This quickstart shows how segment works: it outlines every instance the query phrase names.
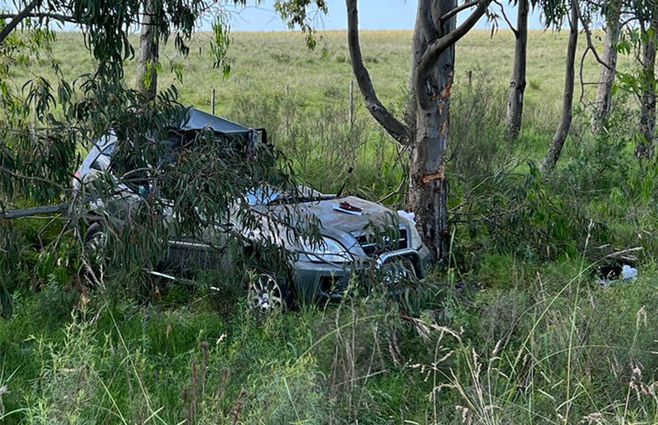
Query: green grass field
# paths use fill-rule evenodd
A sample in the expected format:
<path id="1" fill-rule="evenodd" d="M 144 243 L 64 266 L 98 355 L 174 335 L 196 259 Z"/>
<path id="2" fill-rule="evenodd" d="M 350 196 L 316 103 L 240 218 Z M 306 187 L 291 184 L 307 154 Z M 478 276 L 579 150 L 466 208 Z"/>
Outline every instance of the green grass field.
<path id="1" fill-rule="evenodd" d="M 265 319 L 248 313 L 242 291 L 221 276 L 209 272 L 196 282 L 155 291 L 156 283 L 133 276 L 109 281 L 106 290 L 80 294 L 75 260 L 66 241 L 52 249 L 59 229 L 40 232 L 43 220 L 26 219 L 0 225 L 0 281 L 13 292 L 15 316 L 0 324 L 0 424 L 567 424 L 657 424 L 658 274 L 656 267 L 658 177 L 654 165 L 639 167 L 633 156 L 634 99 L 618 94 L 609 133 L 596 137 L 590 133 L 588 106 L 576 106 L 574 126 L 557 172 L 548 179 L 534 173 L 534 163 L 546 152 L 555 129 L 562 95 L 566 33 L 532 32 L 530 36 L 527 97 L 523 135 L 513 146 L 503 140 L 502 131 L 513 46 L 511 33 L 473 32 L 458 45 L 456 85 L 451 120 L 450 200 L 453 240 L 449 270 L 433 273 L 410 311 L 379 292 L 349 297 L 339 305 L 311 306 Z M 351 68 L 342 32 L 323 33 L 316 50 L 308 51 L 300 34 L 278 33 L 234 34 L 231 76 L 227 79 L 209 65 L 208 36 L 199 33 L 187 58 L 177 57 L 168 45 L 162 59 L 161 87 L 176 83 L 182 102 L 210 111 L 211 90 L 216 89 L 217 113 L 251 126 L 265 127 L 293 163 L 301 179 L 328 193 L 337 189 L 355 166 L 346 191 L 377 200 L 397 191 L 404 173 L 406 158 L 366 113 L 356 92 L 356 115 L 349 121 Z M 401 112 L 406 102 L 411 32 L 363 32 L 363 54 L 380 96 L 394 111 Z M 60 34 L 52 50 L 67 79 L 94 69 L 77 34 Z M 639 267 L 639 280 L 600 286 L 597 267 L 625 262 Z M 52 74 L 47 68 L 14 69 L 17 86 L 31 75 Z M 589 56 L 582 72 L 587 83 L 595 81 L 599 69 Z M 387 197 L 388 204 L 401 205 L 404 196 Z M 171 69 L 180 67 L 184 78 L 179 83 Z M 631 69 L 631 59 L 623 56 L 620 67 Z M 133 65 L 125 82 L 133 85 Z"/>
<path id="2" fill-rule="evenodd" d="M 163 49 L 160 87 L 177 84 L 181 102 L 210 112 L 212 89 L 216 90 L 216 113 L 251 126 L 268 128 L 276 143 L 296 161 L 302 177 L 324 191 L 336 190 L 348 167 L 353 166 L 362 174 L 353 189 L 366 188 L 379 197 L 395 185 L 400 176 L 391 163 L 396 156 L 394 146 L 381 133 L 362 106 L 357 87 L 355 95 L 358 138 L 364 143 L 348 142 L 351 136 L 341 129 L 349 118 L 351 70 L 344 32 L 328 32 L 321 35 L 317 48 L 312 51 L 306 48 L 303 35 L 290 33 L 235 33 L 229 56 L 232 63 L 232 74 L 226 80 L 220 71 L 213 68 L 209 50 L 210 34 L 198 34 L 191 44 L 191 53 L 185 58 L 175 53 L 172 45 Z M 533 31 L 530 38 L 528 60 L 528 84 L 526 92 L 525 132 L 532 140 L 533 156 L 539 158 L 547 149 L 558 117 L 563 87 L 565 33 Z M 491 101 L 497 120 L 503 117 L 513 52 L 513 35 L 508 31 L 500 31 L 492 36 L 489 31 L 474 31 L 459 43 L 457 50 L 456 97 L 467 97 L 469 82 L 477 90 L 500 91 Z M 383 32 L 364 32 L 362 36 L 363 53 L 379 95 L 388 106 L 401 115 L 407 96 L 411 35 L 410 31 L 387 31 Z M 79 34 L 63 33 L 53 48 L 53 56 L 58 59 L 65 77 L 69 79 L 93 69 L 91 57 L 84 49 Z M 583 73 L 587 99 L 591 99 L 599 69 L 590 53 L 584 62 Z M 32 68 L 17 70 L 17 85 L 33 74 L 52 75 L 49 69 Z M 385 178 L 379 185 L 366 168 L 383 169 Z M 127 65 L 126 85 L 134 85 L 135 65 Z M 327 169 L 327 163 L 338 172 L 327 177 L 317 175 L 317 168 Z M 332 161 L 332 152 L 346 155 L 350 161 Z M 628 57 L 621 57 L 620 68 L 627 69 L 630 63 Z M 174 70 L 180 70 L 184 78 L 178 82 Z M 458 129 L 453 131 L 453 139 L 463 138 Z M 310 133 L 323 141 L 307 140 Z M 586 45 L 583 38 L 578 58 Z M 460 119 L 475 119 L 460 113 Z"/>

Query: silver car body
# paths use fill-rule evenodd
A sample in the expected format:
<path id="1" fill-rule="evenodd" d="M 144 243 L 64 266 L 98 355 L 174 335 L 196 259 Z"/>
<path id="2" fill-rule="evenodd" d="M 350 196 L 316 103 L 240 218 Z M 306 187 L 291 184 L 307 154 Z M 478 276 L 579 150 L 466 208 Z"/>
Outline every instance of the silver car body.
<path id="1" fill-rule="evenodd" d="M 327 255 L 327 250 L 308 246 L 301 241 L 283 237 L 278 238 L 281 249 L 293 253 L 294 262 L 291 266 L 293 286 L 298 297 L 305 301 L 339 297 L 355 275 L 380 271 L 387 265 L 403 259 L 412 266 L 415 279 L 424 279 L 429 261 L 429 250 L 423 245 L 412 218 L 404 212 L 395 212 L 382 205 L 353 196 L 324 195 L 308 187 L 300 187 L 300 193 L 314 200 L 306 202 L 297 202 L 292 205 L 298 217 L 315 217 L 319 222 L 324 243 L 334 248 L 333 253 Z M 84 160 L 76 173 L 73 185 L 75 193 L 83 191 L 84 184 L 102 176 L 111 175 L 110 167 L 117 144 L 116 136 L 111 132 L 96 143 Z M 184 128 L 189 130 L 209 128 L 221 133 L 228 130 L 248 134 L 255 131 L 223 119 L 192 109 Z M 282 205 L 275 202 L 283 195 L 274 191 L 259 189 L 247 195 L 248 201 L 253 209 L 262 213 L 263 220 L 272 219 L 285 209 L 289 211 L 290 204 Z M 205 240 L 181 239 L 169 241 L 171 258 L 186 258 L 197 257 L 201 254 L 213 256 L 215 244 Z M 389 236 L 374 241 L 372 231 L 373 227 L 386 227 L 392 223 L 398 228 L 393 241 Z M 143 195 L 124 185 L 119 185 L 118 197 L 128 202 L 139 201 Z M 102 200 L 92 200 L 89 205 L 92 210 L 104 207 Z M 244 228 L 245 236 L 257 240 L 260 236 Z M 285 235 L 287 229 L 283 226 L 278 226 L 278 231 Z M 344 210 L 341 205 L 350 205 L 355 211 Z M 207 238 L 213 238 L 211 230 Z M 255 136 L 248 139 L 256 142 Z"/>

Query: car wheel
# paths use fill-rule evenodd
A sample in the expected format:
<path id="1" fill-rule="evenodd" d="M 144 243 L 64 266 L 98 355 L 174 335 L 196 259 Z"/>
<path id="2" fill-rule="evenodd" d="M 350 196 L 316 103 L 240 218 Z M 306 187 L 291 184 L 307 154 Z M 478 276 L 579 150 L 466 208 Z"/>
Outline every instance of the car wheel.
<path id="1" fill-rule="evenodd" d="M 409 259 L 401 257 L 402 258 L 397 258 L 383 265 L 380 271 L 381 275 L 381 280 L 388 289 L 394 294 L 395 294 L 407 287 L 415 288 L 419 282 L 413 263 Z"/>
<path id="2" fill-rule="evenodd" d="M 84 274 L 88 282 L 93 286 L 103 286 L 107 263 L 106 255 L 107 235 L 101 223 L 96 222 L 91 224 L 87 230 L 83 239 L 84 249 Z"/>
<path id="3" fill-rule="evenodd" d="M 247 301 L 249 308 L 257 313 L 264 314 L 279 312 L 291 307 L 291 301 L 290 292 L 287 285 L 271 274 L 262 272 L 258 272 L 249 276 Z"/>

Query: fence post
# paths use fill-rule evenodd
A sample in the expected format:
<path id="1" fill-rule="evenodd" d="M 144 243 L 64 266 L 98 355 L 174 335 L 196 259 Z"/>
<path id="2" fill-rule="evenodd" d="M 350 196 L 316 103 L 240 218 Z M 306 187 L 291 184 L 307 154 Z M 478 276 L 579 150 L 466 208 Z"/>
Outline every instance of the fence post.
<path id="1" fill-rule="evenodd" d="M 215 115 L 216 103 L 215 104 L 216 94 L 216 89 L 214 88 L 212 89 L 211 100 L 211 106 L 212 114 Z"/>

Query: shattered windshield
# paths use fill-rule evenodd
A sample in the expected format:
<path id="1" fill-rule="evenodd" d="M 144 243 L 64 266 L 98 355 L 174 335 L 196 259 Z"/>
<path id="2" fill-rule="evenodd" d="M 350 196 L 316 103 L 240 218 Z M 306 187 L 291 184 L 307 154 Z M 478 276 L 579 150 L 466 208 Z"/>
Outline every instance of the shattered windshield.
<path id="1" fill-rule="evenodd" d="M 333 198 L 333 195 L 325 195 L 309 187 L 299 185 L 297 193 L 291 193 L 283 192 L 267 186 L 256 188 L 248 192 L 245 197 L 249 206 L 263 205 L 286 204 L 308 202 L 319 201 Z"/>

